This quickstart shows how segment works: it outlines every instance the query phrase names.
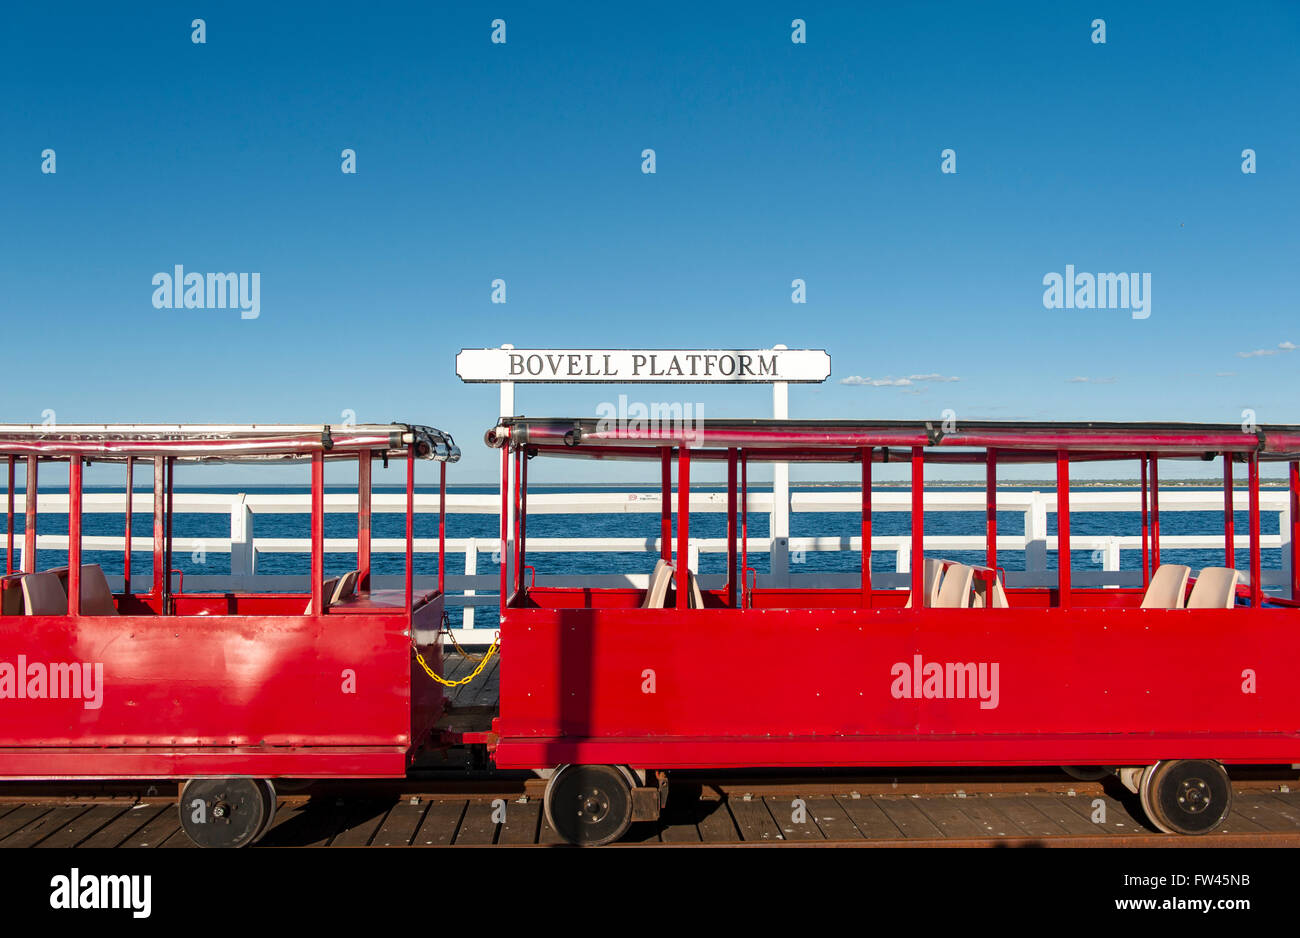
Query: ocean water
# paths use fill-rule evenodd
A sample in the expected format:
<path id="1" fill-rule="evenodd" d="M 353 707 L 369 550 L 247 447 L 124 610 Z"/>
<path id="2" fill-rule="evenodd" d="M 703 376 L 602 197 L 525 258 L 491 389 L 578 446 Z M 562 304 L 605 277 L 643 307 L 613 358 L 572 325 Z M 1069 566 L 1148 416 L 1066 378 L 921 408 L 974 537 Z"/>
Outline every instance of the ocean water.
<path id="1" fill-rule="evenodd" d="M 660 532 L 657 513 L 627 514 L 595 515 L 537 514 L 528 518 L 528 537 L 597 537 L 646 538 L 645 553 L 530 553 L 528 561 L 538 573 L 571 575 L 649 572 L 657 556 L 651 545 Z M 174 519 L 173 566 L 188 575 L 229 575 L 231 558 L 225 553 L 194 554 L 185 542 L 195 538 L 223 538 L 229 536 L 229 515 L 178 513 Z M 1124 512 L 1074 512 L 1071 517 L 1072 535 L 1141 535 L 1140 511 Z M 853 536 L 861 532 L 858 513 L 795 513 L 791 515 L 791 536 Z M 1222 511 L 1184 512 L 1162 511 L 1161 535 L 1222 536 Z M 984 511 L 965 512 L 926 512 L 926 534 L 983 535 Z M 255 514 L 254 532 L 257 537 L 308 538 L 310 531 L 308 514 Z M 447 537 L 476 537 L 490 543 L 499 536 L 498 518 L 492 514 L 448 514 Z M 856 552 L 807 552 L 792 572 L 857 572 L 860 561 Z M 309 554 L 261 553 L 256 568 L 260 574 L 308 575 Z M 1198 567 L 1223 564 L 1222 548 L 1189 550 L 1163 548 L 1161 560 Z M 85 514 L 83 534 L 121 536 L 125 524 L 122 513 Z M 875 536 L 906 535 L 911 531 L 908 512 L 876 512 L 872 521 Z M 303 487 L 177 487 L 177 492 L 286 494 L 307 492 Z M 703 538 L 725 537 L 725 515 L 709 513 L 691 517 L 691 535 Z M 356 517 L 348 512 L 325 514 L 325 538 L 356 537 Z M 405 516 L 395 513 L 373 515 L 372 533 L 375 538 L 402 538 Z M 121 551 L 83 551 L 85 563 L 99 563 L 109 575 L 123 573 Z M 546 492 L 658 491 L 658 486 L 546 486 Z M 401 575 L 405 565 L 401 554 L 375 554 L 372 561 L 375 574 Z M 355 554 L 326 554 L 325 574 L 338 575 L 355 567 Z M 1005 536 L 1023 532 L 1023 512 L 998 512 L 998 529 Z M 67 515 L 41 514 L 41 534 L 67 534 Z M 437 538 L 437 513 L 416 514 L 416 537 Z M 135 550 L 131 574 L 142 581 L 151 576 L 152 555 Z M 1072 569 L 1101 570 L 1100 560 L 1087 550 L 1071 552 Z M 415 559 L 416 575 L 437 575 L 437 553 L 418 553 Z M 701 574 L 722 573 L 726 567 L 724 554 L 701 554 Z M 873 551 L 872 566 L 876 572 L 895 572 L 895 552 Z M 40 550 L 38 560 L 41 569 L 66 564 L 66 551 Z M 768 536 L 767 514 L 752 513 L 748 520 L 750 538 Z M 147 537 L 153 533 L 151 512 L 133 515 L 133 535 Z M 1002 551 L 998 563 L 1009 571 L 1024 570 L 1023 552 Z M 971 563 L 983 563 L 984 551 L 942 551 L 945 558 Z M 1278 514 L 1268 511 L 1261 516 L 1262 534 L 1278 534 Z M 448 553 L 446 568 L 449 574 L 464 573 L 464 553 Z M 1141 551 L 1122 551 L 1121 569 L 1140 569 Z M 1281 569 L 1281 551 L 1265 549 L 1262 559 L 1264 569 Z M 499 573 L 490 553 L 479 553 L 478 574 Z M 495 493 L 495 486 L 448 486 L 453 493 Z M 1249 530 L 1246 511 L 1235 515 L 1236 532 L 1242 536 Z M 750 565 L 762 571 L 767 569 L 767 555 L 750 553 Z M 495 609 L 479 607 L 479 625 L 495 619 Z M 926 490 L 971 491 L 971 487 L 935 485 Z M 1237 551 L 1237 567 L 1249 568 L 1247 551 Z M 15 517 L 16 541 L 22 537 L 24 518 Z M 1056 534 L 1056 515 L 1048 513 L 1048 534 Z M 1056 568 L 1056 552 L 1047 552 L 1048 568 Z M 376 487 L 376 492 L 405 491 L 399 487 Z M 348 486 L 327 486 L 327 491 L 349 492 Z M 87 487 L 87 492 L 119 490 Z M 436 488 L 418 488 L 436 494 Z"/>

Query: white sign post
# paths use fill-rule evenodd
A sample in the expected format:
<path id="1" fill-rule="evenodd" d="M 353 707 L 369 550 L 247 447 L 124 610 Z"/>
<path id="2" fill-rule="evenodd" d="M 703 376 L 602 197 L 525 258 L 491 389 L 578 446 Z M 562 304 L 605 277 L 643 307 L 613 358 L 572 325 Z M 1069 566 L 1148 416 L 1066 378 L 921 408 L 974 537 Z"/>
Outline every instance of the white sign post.
<path id="1" fill-rule="evenodd" d="M 771 384 L 773 388 L 773 418 L 788 419 L 788 385 L 792 383 L 821 383 L 830 376 L 830 357 L 824 350 L 789 349 L 779 344 L 770 349 L 738 350 L 712 349 L 518 349 L 507 344 L 495 349 L 462 349 L 456 359 L 457 375 L 466 383 L 499 383 L 501 417 L 515 416 L 515 383 L 696 384 Z M 773 463 L 773 510 L 770 519 L 770 572 L 773 585 L 788 585 L 789 489 L 788 463 Z M 507 568 L 507 582 L 513 582 L 513 542 L 508 540 L 502 562 Z M 509 463 L 500 494 L 513 491 L 513 463 Z M 514 530 L 514 499 L 507 499 L 508 530 Z"/>

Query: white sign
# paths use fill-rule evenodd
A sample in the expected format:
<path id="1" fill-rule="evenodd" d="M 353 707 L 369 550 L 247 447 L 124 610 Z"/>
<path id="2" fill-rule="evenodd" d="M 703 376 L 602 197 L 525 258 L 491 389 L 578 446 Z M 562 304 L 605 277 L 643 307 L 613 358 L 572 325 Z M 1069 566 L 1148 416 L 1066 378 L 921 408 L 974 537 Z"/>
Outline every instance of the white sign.
<path id="1" fill-rule="evenodd" d="M 830 356 L 823 350 L 791 349 L 742 350 L 600 349 L 464 349 L 457 355 L 457 375 L 466 382 L 603 383 L 820 383 L 830 376 Z"/>

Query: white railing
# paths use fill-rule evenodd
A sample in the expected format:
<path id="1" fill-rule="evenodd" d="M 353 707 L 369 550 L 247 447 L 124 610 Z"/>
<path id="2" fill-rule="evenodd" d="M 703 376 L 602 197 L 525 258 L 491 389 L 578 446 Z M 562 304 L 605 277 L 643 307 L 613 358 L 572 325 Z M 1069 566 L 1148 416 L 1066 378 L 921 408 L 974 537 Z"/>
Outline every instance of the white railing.
<path id="1" fill-rule="evenodd" d="M 259 574 L 258 557 L 269 553 L 310 553 L 310 538 L 256 537 L 257 515 L 309 513 L 309 494 L 206 494 L 177 492 L 173 498 L 176 514 L 228 514 L 230 537 L 175 537 L 173 553 L 230 555 L 230 575 L 186 574 L 183 587 L 188 591 L 306 591 L 307 575 Z M 1057 581 L 1047 559 L 1057 549 L 1057 537 L 1048 535 L 1048 515 L 1057 509 L 1053 492 L 1007 489 L 998 492 L 998 512 L 1022 512 L 1023 531 L 997 535 L 998 555 L 1022 553 L 1025 570 L 1006 572 L 1009 586 L 1049 586 Z M 759 586 L 827 587 L 857 585 L 857 573 L 796 572 L 810 552 L 861 551 L 861 537 L 829 536 L 778 538 L 750 537 L 747 546 L 753 567 L 755 555 L 770 555 L 770 569 L 758 577 Z M 455 630 L 458 641 L 483 641 L 484 629 L 472 634 L 475 606 L 498 605 L 499 573 L 478 574 L 480 553 L 499 563 L 499 537 L 447 538 L 447 556 L 462 555 L 464 573 L 446 575 L 450 604 L 462 607 L 462 627 Z M 531 493 L 528 498 L 528 514 L 661 514 L 659 493 Z M 1073 570 L 1072 581 L 1077 586 L 1139 586 L 1140 571 L 1119 569 L 1121 551 L 1141 551 L 1141 536 L 1071 535 L 1071 550 L 1091 552 L 1100 569 Z M 528 537 L 528 555 L 563 553 L 658 553 L 659 537 Z M 1277 513 L 1280 534 L 1261 535 L 1262 550 L 1281 550 L 1282 568 L 1262 571 L 1265 588 L 1290 584 L 1290 502 L 1285 489 L 1261 492 L 1261 514 Z M 854 490 L 794 490 L 789 505 L 790 513 L 860 513 L 860 495 Z M 1086 513 L 1140 510 L 1139 494 L 1133 491 L 1073 490 L 1069 501 L 1072 519 Z M 911 534 L 872 536 L 872 552 L 894 551 L 896 572 L 875 572 L 873 585 L 900 588 L 910 585 Z M 1223 512 L 1223 496 L 1220 492 L 1167 489 L 1160 492 L 1162 528 L 1175 513 L 1190 511 Z M 646 588 L 650 563 L 645 574 L 538 575 L 538 585 Z M 926 492 L 925 512 L 984 512 L 983 490 Z M 498 494 L 448 494 L 448 516 L 478 514 L 497 517 L 501 506 Z M 927 535 L 924 541 L 927 552 L 984 551 L 985 537 L 978 535 Z M 1161 536 L 1161 549 L 1224 549 L 1221 534 Z M 873 513 L 911 512 L 910 492 L 876 490 L 872 497 Z M 126 500 L 122 494 L 88 493 L 83 500 L 85 514 L 124 513 Z M 690 498 L 691 513 L 726 513 L 725 493 L 695 493 Z M 688 565 L 698 571 L 700 553 L 725 553 L 726 538 L 691 538 Z M 373 514 L 402 514 L 406 508 L 404 493 L 375 493 Z M 83 536 L 83 551 L 123 551 L 123 536 Z M 324 512 L 356 514 L 356 495 L 326 494 Z M 775 508 L 772 493 L 758 492 L 748 495 L 748 514 L 771 516 Z M 67 495 L 43 494 L 38 503 L 39 514 L 67 514 Z M 403 538 L 373 538 L 372 554 L 403 554 Z M 326 554 L 356 552 L 356 538 L 325 538 Z M 66 535 L 39 534 L 37 549 L 67 550 Z M 437 494 L 416 494 L 416 514 L 437 514 Z M 417 555 L 437 555 L 437 538 L 417 537 L 414 546 Z M 132 512 L 151 516 L 152 494 L 135 493 Z M 133 536 L 133 554 L 148 554 L 153 549 L 151 536 Z M 374 576 L 376 587 L 398 587 L 403 576 Z M 1235 541 L 1238 550 L 1248 550 L 1249 535 L 1238 525 Z M 433 589 L 437 577 L 415 576 L 416 589 Z M 1234 510 L 1248 510 L 1248 494 L 1235 492 Z M 723 586 L 721 574 L 699 578 L 705 587 Z M 24 496 L 16 496 L 16 514 L 24 512 Z M 121 588 L 121 575 L 109 578 L 114 588 Z M 14 544 L 21 555 L 21 535 Z"/>

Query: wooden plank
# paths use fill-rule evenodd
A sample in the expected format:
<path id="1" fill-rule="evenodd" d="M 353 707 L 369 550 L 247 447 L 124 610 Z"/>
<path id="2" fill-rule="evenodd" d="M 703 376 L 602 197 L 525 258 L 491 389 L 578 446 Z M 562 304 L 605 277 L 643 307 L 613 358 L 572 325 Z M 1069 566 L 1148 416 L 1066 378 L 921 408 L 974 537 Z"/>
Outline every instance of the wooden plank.
<path id="1" fill-rule="evenodd" d="M 495 702 L 499 696 L 498 690 L 499 684 L 493 683 L 498 677 L 498 670 L 500 662 L 500 654 L 494 654 L 492 659 L 483 670 L 465 689 L 470 692 L 467 701 L 462 700 L 466 706 L 486 706 Z M 473 663 L 473 667 L 477 667 L 477 663 Z"/>
<path id="2" fill-rule="evenodd" d="M 538 842 L 547 845 L 557 845 L 565 843 L 546 818 L 543 811 L 540 826 Z"/>
<path id="3" fill-rule="evenodd" d="M 979 836 L 1012 837 L 1027 837 L 1027 832 L 1018 825 L 1000 809 L 1000 797 L 974 796 L 962 800 L 960 808 L 977 826 Z"/>
<path id="4" fill-rule="evenodd" d="M 816 797 L 806 799 L 809 815 L 815 822 L 827 840 L 837 841 L 862 840 L 864 836 L 852 821 L 839 803 L 833 797 Z"/>
<path id="5" fill-rule="evenodd" d="M 60 831 L 64 825 L 74 821 L 88 810 L 88 805 L 81 804 L 55 807 L 0 841 L 0 848 L 18 848 L 31 847 Z"/>
<path id="6" fill-rule="evenodd" d="M 806 799 L 775 797 L 766 797 L 764 800 L 769 811 L 783 834 L 784 839 L 791 841 L 821 841 L 825 839 L 809 807 Z M 802 801 L 801 811 L 802 821 L 796 824 L 796 800 Z"/>
<path id="7" fill-rule="evenodd" d="M 156 847 L 180 830 L 180 820 L 178 808 L 175 804 L 164 805 L 165 809 L 120 844 L 123 848 L 151 848 Z"/>
<path id="8" fill-rule="evenodd" d="M 507 803 L 505 823 L 501 825 L 497 843 L 504 845 L 529 845 L 537 843 L 542 807 L 541 802 L 535 798 L 525 802 L 513 801 Z"/>
<path id="9" fill-rule="evenodd" d="M 1066 828 L 1045 814 L 1025 797 L 1001 797 L 998 802 L 1000 810 L 1027 835 L 1033 837 L 1042 837 L 1061 836 L 1067 833 Z M 1085 829 L 1082 833 L 1093 833 Z M 1071 811 L 1071 817 L 1077 818 Z"/>
<path id="10" fill-rule="evenodd" d="M 1082 816 L 1067 803 L 1083 800 L 1085 804 L 1090 804 L 1091 799 L 1083 799 L 1066 795 L 1026 795 L 1019 799 L 1037 810 L 1067 834 L 1078 836 L 1103 836 L 1112 832 L 1095 824 L 1087 816 Z"/>
<path id="11" fill-rule="evenodd" d="M 176 805 L 168 803 L 160 804 L 136 804 L 82 842 L 79 846 L 85 848 L 112 848 L 117 847 L 148 823 L 165 812 L 176 812 Z"/>
<path id="12" fill-rule="evenodd" d="M 942 838 L 942 831 L 932 822 L 925 815 L 909 796 L 894 796 L 878 795 L 872 799 L 907 839 Z"/>
<path id="13" fill-rule="evenodd" d="M 700 800 L 697 827 L 702 843 L 736 843 L 742 839 L 725 801 L 721 800 Z"/>
<path id="14" fill-rule="evenodd" d="M 182 827 L 178 827 L 177 831 L 163 841 L 159 846 L 160 849 L 198 849 L 197 845 L 191 840 L 189 836 Z"/>
<path id="15" fill-rule="evenodd" d="M 776 842 L 784 839 L 780 828 L 772 816 L 763 800 L 758 798 L 747 801 L 742 797 L 728 797 L 726 804 L 743 839 L 747 842 Z"/>
<path id="16" fill-rule="evenodd" d="M 407 799 L 394 806 L 371 841 L 370 846 L 408 846 L 421 824 L 429 805 L 422 801 L 417 804 L 412 804 Z"/>
<path id="17" fill-rule="evenodd" d="M 387 802 L 358 800 L 345 803 L 344 809 L 344 828 L 330 840 L 330 846 L 360 847 L 368 845 L 382 825 L 393 805 Z"/>
<path id="18" fill-rule="evenodd" d="M 498 825 L 492 819 L 494 808 L 490 802 L 482 801 L 474 801 L 469 803 L 454 842 L 455 845 L 489 845 L 494 843 Z"/>
<path id="19" fill-rule="evenodd" d="M 1252 793 L 1237 793 L 1233 800 L 1233 813 L 1220 829 L 1226 830 L 1232 822 L 1247 821 L 1255 831 L 1290 832 L 1296 830 L 1296 823 L 1281 813 L 1287 808 L 1283 805 Z M 1246 826 L 1242 825 L 1238 831 Z"/>
<path id="20" fill-rule="evenodd" d="M 836 796 L 835 800 L 866 839 L 873 840 L 901 839 L 904 835 L 898 827 L 872 798 L 855 798 L 850 795 Z"/>
<path id="21" fill-rule="evenodd" d="M 918 799 L 913 802 L 932 823 L 939 828 L 944 837 L 977 837 L 985 834 L 983 828 L 962 811 L 962 803 L 966 800 L 950 796 L 931 796 Z"/>
<path id="22" fill-rule="evenodd" d="M 16 809 L 0 819 L 0 844 L 7 837 L 53 810 L 53 805 L 31 804 L 21 804 Z"/>
<path id="23" fill-rule="evenodd" d="M 454 839 L 467 804 L 464 800 L 439 801 L 431 802 L 424 819 L 411 842 L 416 846 L 443 846 L 450 845 Z"/>
<path id="24" fill-rule="evenodd" d="M 61 829 L 36 845 L 39 848 L 69 848 L 75 846 L 129 810 L 129 804 L 98 804 L 70 821 L 64 823 Z"/>
<path id="25" fill-rule="evenodd" d="M 1293 827 L 1300 826 L 1300 792 L 1261 792 L 1256 794 L 1266 796 L 1263 801 L 1292 823 Z"/>
<path id="26" fill-rule="evenodd" d="M 1128 835 L 1148 833 L 1154 830 L 1146 825 L 1145 820 L 1139 821 L 1131 815 L 1123 804 L 1111 796 L 1103 794 L 1063 799 L 1062 804 L 1093 825 L 1094 830 Z M 1094 803 L 1098 799 L 1105 804 L 1105 823 L 1093 823 Z"/>

